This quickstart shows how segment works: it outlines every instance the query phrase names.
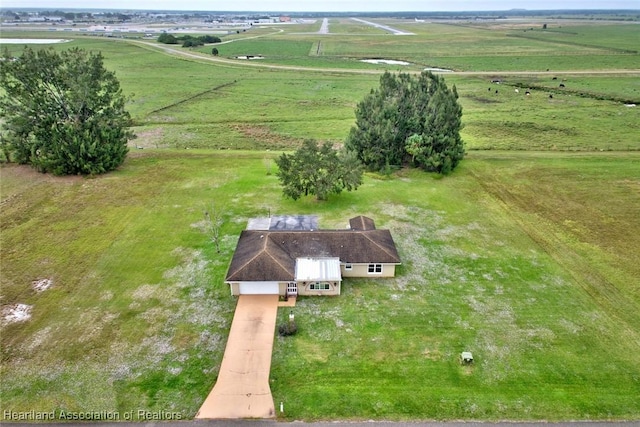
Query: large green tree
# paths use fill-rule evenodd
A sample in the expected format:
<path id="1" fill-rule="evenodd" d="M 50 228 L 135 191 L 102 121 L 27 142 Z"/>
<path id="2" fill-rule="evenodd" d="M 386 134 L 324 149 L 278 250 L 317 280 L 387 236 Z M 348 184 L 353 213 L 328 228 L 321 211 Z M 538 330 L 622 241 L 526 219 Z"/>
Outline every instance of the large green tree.
<path id="1" fill-rule="evenodd" d="M 0 85 L 3 90 L 0 96 L 0 113 L 2 117 L 2 142 L 5 155 L 18 163 L 29 164 L 43 172 L 50 172 L 58 175 L 79 174 L 98 174 L 110 171 L 122 164 L 128 151 L 127 141 L 135 136 L 130 129 L 131 119 L 125 108 L 126 97 L 122 93 L 119 83 L 114 73 L 106 70 L 100 53 L 92 53 L 76 48 L 59 52 L 52 49 L 34 50 L 26 48 L 19 57 L 13 58 L 7 49 L 0 64 Z"/>
<path id="2" fill-rule="evenodd" d="M 344 188 L 348 191 L 357 189 L 362 184 L 362 168 L 361 164 L 354 154 L 344 151 L 334 150 L 331 143 L 326 142 L 320 146 L 315 140 L 306 140 L 300 148 L 292 154 L 283 154 L 275 161 L 279 168 L 277 175 L 283 187 L 284 195 L 296 200 L 302 196 L 315 195 L 318 200 L 327 200 L 330 194 L 339 194 Z"/>
<path id="3" fill-rule="evenodd" d="M 347 149 L 356 153 L 358 158 L 371 170 L 383 170 L 390 167 L 399 167 L 407 163 L 441 173 L 447 173 L 455 168 L 464 155 L 463 141 L 460 136 L 462 111 L 455 86 L 449 90 L 443 78 L 430 72 L 424 72 L 417 76 L 404 73 L 394 74 L 386 72 L 381 76 L 379 88 L 373 89 L 356 107 L 356 124 L 350 131 L 345 144 Z"/>

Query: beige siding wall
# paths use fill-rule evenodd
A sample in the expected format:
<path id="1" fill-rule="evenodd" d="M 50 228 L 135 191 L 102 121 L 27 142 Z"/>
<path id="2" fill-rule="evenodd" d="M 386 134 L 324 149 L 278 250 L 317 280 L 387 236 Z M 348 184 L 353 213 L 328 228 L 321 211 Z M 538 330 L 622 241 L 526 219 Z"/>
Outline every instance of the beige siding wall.
<path id="1" fill-rule="evenodd" d="M 351 264 L 351 270 L 346 270 L 344 263 L 341 266 L 341 272 L 343 277 L 363 277 L 367 278 L 390 277 L 395 277 L 395 264 L 382 264 L 382 269 L 381 273 L 368 273 L 369 264 Z"/>
<path id="2" fill-rule="evenodd" d="M 384 278 L 395 277 L 395 264 L 382 264 L 382 272 L 369 273 L 369 264 L 351 264 L 351 269 L 348 271 L 343 263 L 341 266 L 341 273 L 343 277 Z M 311 289 L 310 283 L 302 282 L 298 282 L 298 295 L 305 295 L 313 296 L 324 295 L 340 295 L 341 289 L 341 282 L 330 282 L 330 289 L 324 290 Z M 239 296 L 240 283 L 234 282 L 230 284 L 231 295 Z M 284 296 L 287 290 L 287 282 L 279 282 L 279 295 Z"/>
<path id="3" fill-rule="evenodd" d="M 287 291 L 287 282 L 280 282 L 279 285 L 279 295 L 281 296 L 285 296 Z"/>
<path id="4" fill-rule="evenodd" d="M 239 283 L 233 282 L 234 283 L 230 283 L 230 287 L 231 293 L 233 296 L 239 296 Z"/>

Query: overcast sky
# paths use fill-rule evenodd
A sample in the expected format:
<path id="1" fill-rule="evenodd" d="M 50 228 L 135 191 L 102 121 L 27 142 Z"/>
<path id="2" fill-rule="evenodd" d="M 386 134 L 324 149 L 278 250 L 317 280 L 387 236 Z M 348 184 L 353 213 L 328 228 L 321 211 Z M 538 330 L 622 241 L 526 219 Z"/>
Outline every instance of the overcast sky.
<path id="1" fill-rule="evenodd" d="M 640 0 L 566 0 L 562 1 L 552 0 L 392 0 L 365 1 L 361 0 L 193 0 L 186 1 L 164 0 L 0 0 L 2 9 L 31 7 L 52 9 L 61 8 L 121 9 L 160 10 L 245 11 L 381 11 L 466 11 L 489 10 L 530 9 L 542 10 L 547 9 L 640 9 Z"/>

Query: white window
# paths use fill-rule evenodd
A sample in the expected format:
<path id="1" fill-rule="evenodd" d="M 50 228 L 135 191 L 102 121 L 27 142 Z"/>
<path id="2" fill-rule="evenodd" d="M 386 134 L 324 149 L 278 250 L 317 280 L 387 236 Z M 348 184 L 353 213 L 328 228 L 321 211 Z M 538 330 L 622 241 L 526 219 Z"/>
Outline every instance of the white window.
<path id="1" fill-rule="evenodd" d="M 352 270 L 352 264 L 350 263 L 346 263 L 345 266 L 345 270 L 349 270 L 348 271 Z"/>
<path id="2" fill-rule="evenodd" d="M 330 290 L 330 284 L 327 282 L 315 282 L 310 284 L 310 290 Z"/>
<path id="3" fill-rule="evenodd" d="M 368 273 L 371 274 L 381 274 L 382 272 L 382 264 L 369 264 L 368 267 Z"/>

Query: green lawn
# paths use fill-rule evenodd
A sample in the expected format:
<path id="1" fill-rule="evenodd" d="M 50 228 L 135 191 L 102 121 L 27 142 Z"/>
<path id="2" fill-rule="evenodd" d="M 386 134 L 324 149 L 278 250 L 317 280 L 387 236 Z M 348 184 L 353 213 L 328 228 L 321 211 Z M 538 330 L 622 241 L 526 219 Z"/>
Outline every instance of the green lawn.
<path id="1" fill-rule="evenodd" d="M 192 417 L 214 382 L 235 302 L 222 281 L 239 232 L 250 217 L 270 213 L 318 214 L 323 227 L 343 227 L 349 217 L 362 213 L 391 229 L 404 262 L 395 280 L 346 280 L 340 298 L 305 298 L 294 309 L 300 330 L 298 336 L 276 340 L 272 371 L 274 399 L 286 402 L 285 419 L 381 418 L 386 419 L 627 419 L 639 416 L 640 372 L 634 356 L 639 349 L 638 284 L 638 183 L 637 154 L 579 154 L 473 153 L 452 176 L 441 179 L 416 171 L 404 171 L 389 180 L 370 175 L 358 192 L 347 193 L 321 204 L 310 198 L 298 202 L 282 199 L 266 153 L 146 150 L 134 152 L 119 172 L 92 179 L 47 177 L 17 166 L 2 167 L 3 300 L 32 305 L 30 321 L 2 326 L 2 403 L 13 410 L 173 410 Z M 210 201 L 224 209 L 226 218 L 221 254 L 216 253 L 201 227 L 203 205 Z M 460 366 L 457 358 L 462 350 L 472 350 L 477 361 L 470 367 Z M 32 281 L 50 277 L 54 285 L 43 293 L 32 290 Z"/>
<path id="2" fill-rule="evenodd" d="M 391 230 L 403 261 L 394 280 L 345 280 L 340 298 L 302 298 L 294 310 L 300 331 L 295 337 L 276 338 L 271 374 L 274 399 L 286 406 L 280 420 L 348 419 L 527 420 L 639 419 L 640 365 L 639 235 L 640 231 L 640 109 L 624 105 L 640 100 L 637 75 L 594 75 L 581 71 L 637 68 L 638 54 L 629 52 L 636 25 L 550 25 L 549 33 L 498 22 L 453 25 L 384 21 L 417 35 L 397 37 L 346 19 L 330 19 L 330 29 L 340 35 L 296 34 L 295 27 L 257 29 L 225 38 L 237 40 L 220 46 L 221 55 L 270 52 L 272 63 L 314 66 L 327 71 L 296 71 L 178 58 L 136 42 L 80 37 L 55 49 L 77 46 L 100 51 L 121 82 L 138 136 L 124 165 L 114 173 L 93 178 L 46 176 L 16 165 L 0 164 L 0 300 L 3 311 L 18 304 L 30 305 L 28 321 L 0 324 L 0 398 L 3 410 L 173 411 L 192 418 L 215 382 L 235 304 L 223 280 L 239 234 L 249 218 L 269 214 L 317 214 L 323 228 L 343 228 L 350 217 L 362 214 Z M 342 143 L 354 122 L 354 107 L 378 82 L 377 67 L 358 63 L 360 57 L 416 58 L 419 64 L 496 72 L 482 76 L 446 75 L 446 82 L 457 87 L 464 110 L 462 132 L 469 154 L 454 173 L 444 178 L 414 170 L 401 170 L 389 177 L 368 173 L 361 188 L 320 203 L 311 198 L 294 201 L 281 198 L 273 158 L 309 138 Z M 204 231 L 203 210 L 213 202 L 225 215 L 220 254 Z M 474 352 L 475 364 L 461 367 L 457 358 L 464 349 Z M 509 72 L 575 70 L 567 74 L 526 75 Z M 38 292 L 33 282 L 50 279 L 51 288 Z M 304 31 L 317 31 L 320 23 L 304 25 Z M 3 38 L 20 36 L 3 30 Z"/>
<path id="3" fill-rule="evenodd" d="M 616 156 L 549 156 L 499 153 L 494 155 L 472 154 L 455 177 L 435 181 L 410 173 L 402 181 L 375 182 L 375 190 L 386 196 L 372 196 L 367 214 L 385 221 L 383 225 L 392 229 L 404 263 L 398 278 L 389 281 L 357 280 L 345 282 L 340 299 L 303 299 L 294 310 L 300 331 L 294 338 L 278 338 L 272 371 L 274 399 L 285 402 L 287 419 L 327 418 L 428 419 L 637 419 L 640 378 L 634 355 L 640 345 L 638 306 L 638 249 L 634 237 L 639 213 L 637 156 L 627 159 Z M 473 351 L 474 366 L 461 366 L 457 360 L 461 351 Z M 610 197 L 616 199 L 615 205 L 601 202 Z"/>
<path id="4" fill-rule="evenodd" d="M 402 21 L 377 20 L 382 24 L 390 25 L 414 34 L 409 36 L 395 36 L 383 30 L 350 19 L 329 19 L 329 35 L 300 31 L 273 32 L 260 38 L 251 37 L 218 46 L 221 57 L 232 57 L 249 54 L 265 56 L 261 62 L 284 65 L 301 65 L 350 69 L 364 67 L 356 60 L 366 58 L 383 58 L 401 60 L 412 64 L 403 68 L 414 72 L 428 66 L 465 71 L 507 71 L 584 70 L 637 69 L 640 39 L 635 23 L 603 25 L 556 21 L 549 24 L 548 30 L 542 30 L 542 24 L 512 24 L 498 25 L 491 23 L 418 23 Z M 378 66 L 365 67 L 397 70 L 397 66 Z M 210 47 L 202 47 L 200 51 L 210 53 Z"/>

